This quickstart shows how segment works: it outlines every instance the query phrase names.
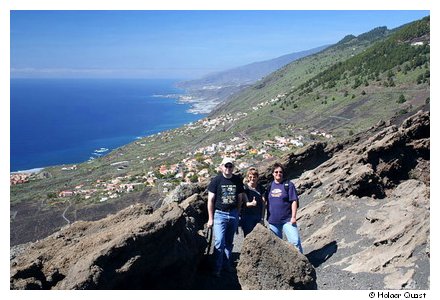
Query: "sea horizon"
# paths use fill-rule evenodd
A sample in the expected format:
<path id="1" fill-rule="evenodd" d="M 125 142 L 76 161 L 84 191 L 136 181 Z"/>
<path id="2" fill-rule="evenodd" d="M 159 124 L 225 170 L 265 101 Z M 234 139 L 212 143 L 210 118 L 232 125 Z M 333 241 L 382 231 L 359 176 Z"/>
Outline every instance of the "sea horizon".
<path id="1" fill-rule="evenodd" d="M 205 117 L 203 114 L 194 114 L 189 112 L 190 104 L 178 103 L 178 97 L 185 92 L 175 87 L 179 79 L 75 78 L 11 78 L 10 85 L 11 95 L 10 102 L 11 106 L 10 115 L 11 134 L 10 147 L 10 172 L 37 171 L 42 168 L 58 165 L 83 163 L 106 154 L 117 148 L 130 143 L 138 139 L 181 126 Z"/>

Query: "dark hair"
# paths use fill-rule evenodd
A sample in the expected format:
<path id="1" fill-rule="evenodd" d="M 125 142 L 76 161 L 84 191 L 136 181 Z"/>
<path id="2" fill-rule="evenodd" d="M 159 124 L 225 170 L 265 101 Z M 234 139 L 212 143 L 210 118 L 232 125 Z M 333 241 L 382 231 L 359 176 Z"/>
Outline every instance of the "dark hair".
<path id="1" fill-rule="evenodd" d="M 250 175 L 256 175 L 258 177 L 259 175 L 258 170 L 254 167 L 250 167 L 248 170 L 246 176 L 247 174 L 247 178 Z"/>
<path id="2" fill-rule="evenodd" d="M 277 168 L 281 168 L 284 174 L 285 172 L 284 166 L 280 163 L 276 162 L 273 166 L 272 168 L 272 172 L 270 173 L 273 173 Z"/>

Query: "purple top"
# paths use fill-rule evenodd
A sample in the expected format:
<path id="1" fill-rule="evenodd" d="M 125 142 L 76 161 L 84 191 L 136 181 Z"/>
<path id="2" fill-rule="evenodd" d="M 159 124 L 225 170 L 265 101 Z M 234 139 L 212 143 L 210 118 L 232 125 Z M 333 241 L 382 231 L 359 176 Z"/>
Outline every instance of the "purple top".
<path id="1" fill-rule="evenodd" d="M 287 193 L 284 186 L 284 182 L 279 184 L 273 181 L 269 189 L 267 200 L 268 202 L 267 210 L 268 214 L 268 222 L 272 224 L 281 224 L 289 222 L 292 216 L 292 212 L 291 207 L 292 202 L 298 200 L 296 189 L 293 183 L 289 181 L 289 192 Z"/>

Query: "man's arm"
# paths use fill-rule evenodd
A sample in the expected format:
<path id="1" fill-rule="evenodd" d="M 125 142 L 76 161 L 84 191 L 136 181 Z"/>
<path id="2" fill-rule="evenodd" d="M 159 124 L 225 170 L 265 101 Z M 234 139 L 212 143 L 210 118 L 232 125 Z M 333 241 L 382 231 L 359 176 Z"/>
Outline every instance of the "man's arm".
<path id="1" fill-rule="evenodd" d="M 296 218 L 298 205 L 297 200 L 296 200 L 292 202 L 291 207 L 292 213 L 291 222 L 293 225 L 296 224 Z"/>
<path id="2" fill-rule="evenodd" d="M 215 194 L 211 192 L 208 192 L 208 200 L 207 204 L 208 214 L 208 222 L 207 226 L 210 227 L 214 226 L 213 225 L 214 219 L 214 206 Z"/>

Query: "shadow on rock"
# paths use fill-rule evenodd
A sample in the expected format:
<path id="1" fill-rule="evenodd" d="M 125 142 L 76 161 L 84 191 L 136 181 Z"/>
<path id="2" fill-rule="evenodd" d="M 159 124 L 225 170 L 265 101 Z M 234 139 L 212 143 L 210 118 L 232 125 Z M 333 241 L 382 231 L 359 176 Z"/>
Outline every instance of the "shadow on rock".
<path id="1" fill-rule="evenodd" d="M 336 241 L 332 241 L 321 248 L 310 252 L 310 253 L 306 254 L 306 256 L 311 264 L 316 268 L 329 259 L 336 252 L 338 248 L 337 243 Z"/>

